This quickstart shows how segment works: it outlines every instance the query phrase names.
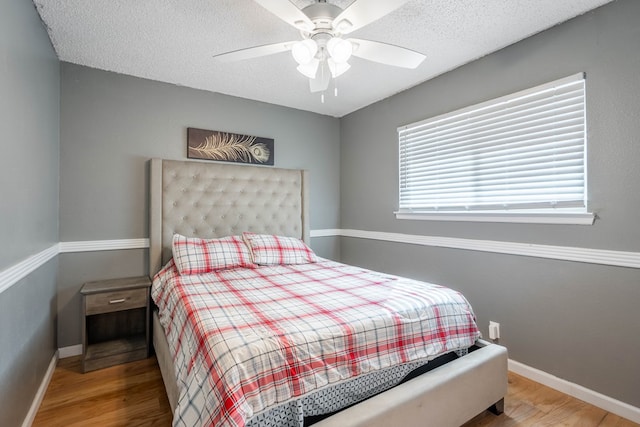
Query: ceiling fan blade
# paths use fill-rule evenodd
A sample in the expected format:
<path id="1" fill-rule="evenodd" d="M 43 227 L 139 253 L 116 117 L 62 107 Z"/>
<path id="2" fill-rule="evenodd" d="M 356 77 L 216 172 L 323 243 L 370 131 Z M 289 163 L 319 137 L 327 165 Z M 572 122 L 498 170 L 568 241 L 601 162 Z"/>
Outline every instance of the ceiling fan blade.
<path id="1" fill-rule="evenodd" d="M 409 0 L 356 0 L 335 18 L 332 25 L 335 30 L 343 34 L 347 34 L 379 19 L 405 4 Z"/>
<path id="2" fill-rule="evenodd" d="M 242 49 L 212 56 L 213 58 L 221 62 L 231 62 L 260 57 L 274 54 L 290 50 L 295 41 L 290 41 L 288 42 L 283 42 Z"/>
<path id="3" fill-rule="evenodd" d="M 315 78 L 309 80 L 310 84 L 310 90 L 312 93 L 325 91 L 329 86 L 331 74 L 324 60 L 320 65 Z"/>
<path id="4" fill-rule="evenodd" d="M 405 48 L 385 43 L 377 42 L 369 40 L 357 39 L 348 39 L 353 45 L 353 51 L 352 55 L 358 57 L 375 62 L 404 68 L 415 69 L 422 63 L 426 56 L 418 52 Z"/>
<path id="5" fill-rule="evenodd" d="M 281 19 L 294 27 L 304 31 L 311 31 L 314 29 L 314 25 L 310 18 L 308 17 L 292 3 L 288 0 L 253 0 L 267 10 Z"/>

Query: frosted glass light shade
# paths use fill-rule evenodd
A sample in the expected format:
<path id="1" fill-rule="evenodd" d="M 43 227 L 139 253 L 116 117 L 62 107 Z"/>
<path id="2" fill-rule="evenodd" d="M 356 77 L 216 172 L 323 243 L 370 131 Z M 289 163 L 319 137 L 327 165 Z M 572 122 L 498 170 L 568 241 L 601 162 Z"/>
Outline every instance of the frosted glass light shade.
<path id="1" fill-rule="evenodd" d="M 313 58 L 309 63 L 305 64 L 300 64 L 297 68 L 298 71 L 302 74 L 310 78 L 310 79 L 314 79 L 316 76 L 319 66 L 319 62 L 317 59 Z"/>
<path id="2" fill-rule="evenodd" d="M 350 69 L 350 65 L 346 62 L 342 63 L 338 63 L 331 58 L 330 57 L 327 61 L 329 69 L 333 78 L 335 78 L 341 75 L 349 69 Z"/>
<path id="3" fill-rule="evenodd" d="M 291 51 L 293 56 L 297 63 L 301 65 L 308 64 L 313 60 L 317 52 L 318 48 L 317 44 L 314 40 L 310 39 L 306 39 L 295 43 L 292 47 Z"/>
<path id="4" fill-rule="evenodd" d="M 347 40 L 342 39 L 337 37 L 333 37 L 328 41 L 327 45 L 327 49 L 331 58 L 337 63 L 344 63 L 348 61 L 351 56 L 353 51 L 353 47 L 351 43 Z"/>

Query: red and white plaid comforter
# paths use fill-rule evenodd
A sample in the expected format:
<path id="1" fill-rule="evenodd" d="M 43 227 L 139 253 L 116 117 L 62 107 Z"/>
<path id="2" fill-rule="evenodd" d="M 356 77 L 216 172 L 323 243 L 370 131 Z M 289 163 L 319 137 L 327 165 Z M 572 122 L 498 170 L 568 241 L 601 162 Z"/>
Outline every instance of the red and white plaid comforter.
<path id="1" fill-rule="evenodd" d="M 447 352 L 471 346 L 480 337 L 471 307 L 460 293 L 444 287 L 374 272 L 329 261 L 317 263 L 220 271 L 204 275 L 179 276 L 172 261 L 155 277 L 151 294 L 159 309 L 159 318 L 166 332 L 175 363 L 180 395 L 174 418 L 174 426 L 242 426 L 255 414 L 323 387 L 347 380 L 357 375 L 416 360 L 428 360 Z"/>

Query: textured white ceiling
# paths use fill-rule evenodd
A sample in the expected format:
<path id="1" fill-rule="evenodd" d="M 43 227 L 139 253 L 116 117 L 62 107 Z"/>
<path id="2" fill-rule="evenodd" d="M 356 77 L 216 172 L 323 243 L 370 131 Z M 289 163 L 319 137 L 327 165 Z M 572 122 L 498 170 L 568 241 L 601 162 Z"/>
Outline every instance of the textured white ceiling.
<path id="1" fill-rule="evenodd" d="M 319 94 L 310 94 L 307 79 L 296 71 L 296 64 L 289 52 L 233 63 L 221 63 L 212 59 L 213 55 L 247 47 L 299 39 L 299 32 L 251 0 L 34 0 L 60 60 L 91 67 L 295 108 L 339 117 L 406 89 L 611 1 L 607 0 L 410 0 L 402 7 L 377 21 L 354 32 L 349 36 L 385 42 L 416 50 L 426 55 L 426 59 L 415 71 L 383 65 L 356 58 L 350 59 L 351 69 L 337 80 L 339 97 L 328 91 L 324 105 Z M 353 0 L 327 0 L 343 8 L 351 4 Z M 312 0 L 292 0 L 299 9 L 311 4 Z"/>

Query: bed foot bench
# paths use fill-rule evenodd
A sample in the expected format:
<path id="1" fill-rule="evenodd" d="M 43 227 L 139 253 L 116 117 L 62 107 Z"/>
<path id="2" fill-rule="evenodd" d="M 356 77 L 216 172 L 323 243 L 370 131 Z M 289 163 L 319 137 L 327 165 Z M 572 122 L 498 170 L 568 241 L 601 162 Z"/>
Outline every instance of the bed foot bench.
<path id="1" fill-rule="evenodd" d="M 507 349 L 501 346 L 480 341 L 478 349 L 466 355 L 356 405 L 314 424 L 315 427 L 385 427 L 395 425 L 413 426 L 458 427 L 488 408 L 494 413 L 501 413 L 504 408 L 504 397 L 507 391 Z"/>

